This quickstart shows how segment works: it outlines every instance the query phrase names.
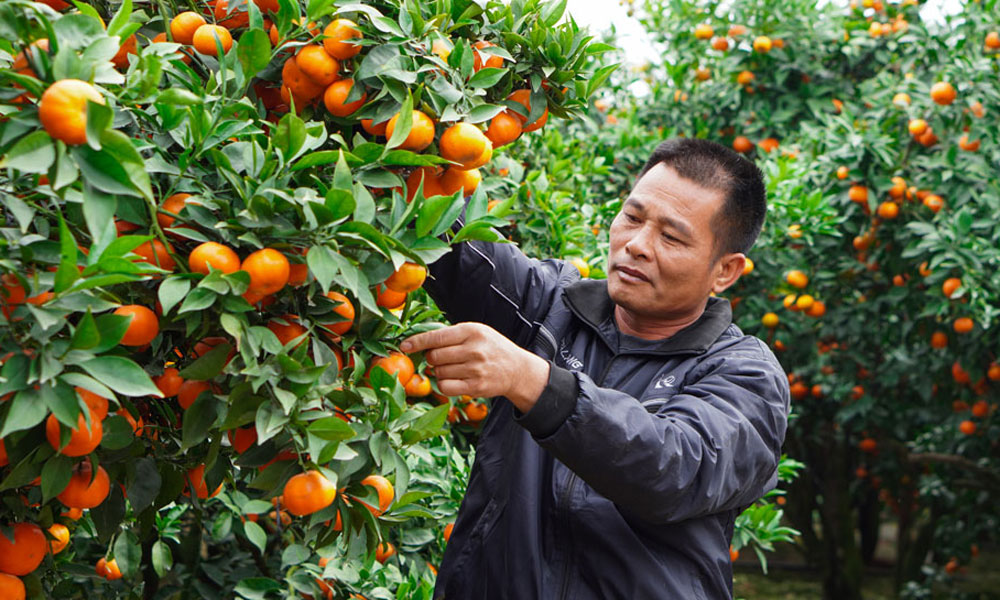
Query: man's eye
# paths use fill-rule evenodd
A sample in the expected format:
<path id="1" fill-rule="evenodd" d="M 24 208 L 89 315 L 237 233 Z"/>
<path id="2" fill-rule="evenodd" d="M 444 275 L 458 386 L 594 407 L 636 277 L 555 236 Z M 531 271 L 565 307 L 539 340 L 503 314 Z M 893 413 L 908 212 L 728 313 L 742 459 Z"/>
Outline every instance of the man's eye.
<path id="1" fill-rule="evenodd" d="M 662 233 L 662 238 L 667 241 L 672 242 L 676 240 L 676 238 L 668 234 L 664 233 L 663 235 Z"/>
<path id="2" fill-rule="evenodd" d="M 626 214 L 626 219 L 630 222 L 634 223 L 638 223 L 640 220 L 639 218 L 635 216 L 630 214 Z"/>

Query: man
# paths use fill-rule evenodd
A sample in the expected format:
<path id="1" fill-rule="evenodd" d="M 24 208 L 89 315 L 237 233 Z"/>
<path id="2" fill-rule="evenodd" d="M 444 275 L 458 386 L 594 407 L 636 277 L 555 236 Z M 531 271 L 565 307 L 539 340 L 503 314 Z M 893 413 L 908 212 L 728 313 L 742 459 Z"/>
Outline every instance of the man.
<path id="1" fill-rule="evenodd" d="M 710 296 L 729 288 L 743 272 L 746 254 L 760 232 L 766 208 L 762 174 L 752 163 L 718 144 L 696 139 L 674 139 L 657 147 L 611 226 L 607 281 L 580 280 L 577 270 L 563 261 L 531 261 L 510 244 L 463 243 L 433 265 L 428 290 L 456 325 L 411 337 L 402 344 L 403 352 L 425 351 L 443 394 L 497 397 L 482 433 L 468 487 L 439 574 L 435 597 L 454 600 L 731 599 L 732 573 L 728 550 L 737 514 L 777 484 L 776 470 L 786 429 L 789 395 L 786 376 L 766 345 L 732 325 L 729 302 Z"/>

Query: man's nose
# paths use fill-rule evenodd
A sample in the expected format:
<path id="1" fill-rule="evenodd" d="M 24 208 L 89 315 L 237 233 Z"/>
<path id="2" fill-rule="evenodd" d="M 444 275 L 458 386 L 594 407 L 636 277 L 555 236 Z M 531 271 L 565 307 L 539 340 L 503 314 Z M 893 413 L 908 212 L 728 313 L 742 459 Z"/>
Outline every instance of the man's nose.
<path id="1" fill-rule="evenodd" d="M 641 227 L 626 243 L 625 248 L 626 252 L 635 259 L 648 259 L 651 257 L 652 237 L 655 233 L 649 225 Z"/>

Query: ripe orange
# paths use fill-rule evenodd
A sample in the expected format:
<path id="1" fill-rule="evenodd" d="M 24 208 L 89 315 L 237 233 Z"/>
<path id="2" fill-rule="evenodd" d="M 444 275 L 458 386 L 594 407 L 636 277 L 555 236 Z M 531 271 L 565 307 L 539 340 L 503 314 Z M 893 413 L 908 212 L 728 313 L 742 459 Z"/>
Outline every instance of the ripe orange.
<path id="1" fill-rule="evenodd" d="M 378 498 L 378 509 L 363 503 L 376 518 L 387 511 L 393 502 L 395 494 L 393 486 L 390 481 L 383 476 L 375 474 L 365 477 L 361 482 L 362 485 L 369 486 L 376 490 Z"/>
<path id="2" fill-rule="evenodd" d="M 494 149 L 501 147 L 514 141 L 520 137 L 523 128 L 521 121 L 516 114 L 511 114 L 511 112 L 504 110 L 493 117 L 485 134 L 492 144 Z"/>
<path id="3" fill-rule="evenodd" d="M 947 334 L 942 331 L 935 331 L 931 337 L 931 346 L 936 349 L 942 349 L 947 347 L 948 343 L 948 339 Z"/>
<path id="4" fill-rule="evenodd" d="M 739 557 L 739 550 L 735 549 L 732 545 L 730 545 L 729 552 L 731 562 L 735 562 Z"/>
<path id="5" fill-rule="evenodd" d="M 462 189 L 463 197 L 471 194 L 476 190 L 482 179 L 481 173 L 476 168 L 467 170 L 458 168 L 456 164 L 447 169 L 439 179 L 440 186 L 443 194 L 450 195 Z"/>
<path id="6" fill-rule="evenodd" d="M 975 140 L 970 142 L 968 134 L 963 134 L 959 140 L 959 147 L 963 150 L 971 152 L 975 152 L 979 150 L 981 144 L 980 140 Z"/>
<path id="7" fill-rule="evenodd" d="M 389 356 L 385 357 L 376 357 L 371 363 L 369 371 L 376 367 L 380 367 L 389 374 L 395 376 L 401 385 L 405 386 L 415 373 L 415 368 L 410 358 L 405 354 L 398 352 L 390 352 Z"/>
<path id="8" fill-rule="evenodd" d="M 732 144 L 733 149 L 737 152 L 742 153 L 747 153 L 754 149 L 754 145 L 747 137 L 743 136 L 737 136 L 734 140 Z"/>
<path id="9" fill-rule="evenodd" d="M 12 575 L 21 576 L 29 574 L 37 568 L 45 556 L 48 546 L 44 533 L 41 528 L 33 523 L 21 522 L 13 525 L 14 542 L 10 541 L 6 535 L 0 535 L 0 572 Z"/>
<path id="10" fill-rule="evenodd" d="M 209 274 L 210 269 L 219 270 L 226 274 L 233 273 L 240 270 L 240 261 L 238 255 L 231 248 L 215 242 L 204 242 L 196 247 L 189 255 L 188 262 L 190 270 L 196 273 Z"/>
<path id="11" fill-rule="evenodd" d="M 108 400 L 81 387 L 74 387 L 75 391 L 88 407 L 94 413 L 98 419 L 102 420 L 107 416 L 108 410 Z"/>
<path id="12" fill-rule="evenodd" d="M 210 25 L 206 24 L 201 26 L 195 31 L 192 43 L 194 47 L 199 53 L 212 56 L 217 56 L 217 48 L 216 41 L 218 40 L 224 54 L 230 50 L 233 42 L 232 37 L 227 29 L 218 25 Z"/>
<path id="13" fill-rule="evenodd" d="M 815 300 L 812 296 L 807 294 L 803 294 L 797 298 L 796 303 L 796 308 L 801 311 L 806 311 L 810 309 L 815 304 Z"/>
<path id="14" fill-rule="evenodd" d="M 770 137 L 762 140 L 757 144 L 761 149 L 768 153 L 769 153 L 773 150 L 778 148 L 780 144 L 779 144 L 778 140 L 772 137 Z"/>
<path id="15" fill-rule="evenodd" d="M 729 40 L 724 37 L 719 36 L 712 38 L 711 45 L 715 50 L 722 51 L 727 51 L 729 48 Z"/>
<path id="16" fill-rule="evenodd" d="M 982 418 L 987 416 L 989 412 L 989 403 L 984 400 L 979 400 L 972 405 L 971 411 L 972 415 L 978 418 Z"/>
<path id="17" fill-rule="evenodd" d="M 972 435 L 976 432 L 977 428 L 976 424 L 972 421 L 968 420 L 963 420 L 959 425 L 959 429 L 963 434 L 968 435 Z"/>
<path id="18" fill-rule="evenodd" d="M 413 110 L 412 117 L 412 124 L 410 132 L 399 148 L 418 152 L 423 150 L 433 142 L 435 132 L 433 120 L 424 113 L 418 110 Z M 399 112 L 388 121 L 386 129 L 386 136 L 391 137 L 399 117 Z"/>
<path id="19" fill-rule="evenodd" d="M 61 446 L 61 426 L 54 414 L 50 414 L 46 422 L 46 437 L 53 449 L 66 456 L 74 457 L 87 455 L 99 445 L 103 437 L 103 429 L 102 422 L 93 411 L 89 411 L 90 421 L 90 426 L 87 425 L 85 416 L 81 413 L 78 418 L 77 426 L 71 430 L 71 435 L 65 446 Z"/>
<path id="20" fill-rule="evenodd" d="M 481 166 L 478 162 L 485 152 L 492 149 L 492 143 L 478 127 L 468 123 L 459 123 L 450 127 L 442 134 L 439 142 L 440 154 L 443 158 L 459 164 L 464 169 L 469 169 Z"/>
<path id="21" fill-rule="evenodd" d="M 328 86 L 337 80 L 340 67 L 339 62 L 333 57 L 320 44 L 311 44 L 301 48 L 296 56 L 296 63 L 300 71 L 319 85 Z"/>
<path id="22" fill-rule="evenodd" d="M 907 93 L 903 92 L 899 92 L 893 96 L 892 100 L 892 104 L 903 108 L 911 104 L 911 97 Z"/>
<path id="23" fill-rule="evenodd" d="M 404 262 L 384 283 L 388 289 L 405 294 L 420 288 L 425 280 L 427 273 L 427 269 L 420 265 L 410 262 Z"/>
<path id="24" fill-rule="evenodd" d="M 342 293 L 333 291 L 326 293 L 326 297 L 333 301 L 335 304 L 333 312 L 346 320 L 334 323 L 326 324 L 326 326 L 329 330 L 338 335 L 343 335 L 352 327 L 355 316 L 355 308 L 348 298 Z"/>
<path id="25" fill-rule="evenodd" d="M 95 475 L 90 460 L 84 460 L 74 468 L 73 473 L 67 486 L 57 497 L 67 508 L 78 509 L 89 509 L 100 505 L 107 497 L 110 491 L 110 479 L 104 468 L 99 466 Z"/>
<path id="26" fill-rule="evenodd" d="M 444 528 L 442 534 L 445 542 L 448 542 L 452 534 L 454 527 L 454 522 L 449 522 Z"/>
<path id="27" fill-rule="evenodd" d="M 943 208 L 944 204 L 943 199 L 939 196 L 934 194 L 930 194 L 924 198 L 923 205 L 935 213 L 939 212 Z"/>
<path id="28" fill-rule="evenodd" d="M 194 36 L 197 30 L 206 24 L 205 19 L 200 15 L 192 11 L 185 11 L 175 16 L 170 23 L 170 30 L 174 42 L 189 45 L 193 43 Z"/>
<path id="29" fill-rule="evenodd" d="M 849 174 L 849 169 L 845 166 L 839 166 L 836 173 L 838 179 L 842 180 L 847 178 Z"/>
<path id="30" fill-rule="evenodd" d="M 179 375 L 178 369 L 171 367 L 165 368 L 163 374 L 153 378 L 154 383 L 157 387 L 164 395 L 164 397 L 169 397 L 177 395 L 184 381 Z"/>
<path id="31" fill-rule="evenodd" d="M 122 578 L 122 574 L 118 565 L 115 559 L 107 560 L 104 556 L 97 561 L 95 568 L 95 572 L 100 576 L 108 580 L 117 580 Z"/>
<path id="32" fill-rule="evenodd" d="M 911 119 L 908 124 L 908 131 L 914 136 L 918 136 L 923 135 L 927 131 L 928 127 L 926 120 L 922 119 Z"/>
<path id="33" fill-rule="evenodd" d="M 376 305 L 391 310 L 401 309 L 406 300 L 407 294 L 391 290 L 384 285 L 380 284 L 377 288 L 376 293 Z"/>
<path id="34" fill-rule="evenodd" d="M 415 373 L 406 384 L 404 388 L 407 396 L 416 398 L 429 396 L 432 391 L 432 386 L 430 378 L 426 377 L 419 373 Z"/>
<path id="35" fill-rule="evenodd" d="M 201 393 L 210 389 L 210 385 L 205 381 L 187 380 L 181 384 L 177 392 L 178 403 L 185 411 L 189 408 L 201 394 Z"/>
<path id="36" fill-rule="evenodd" d="M 377 124 L 374 123 L 373 119 L 362 119 L 361 122 L 362 127 L 369 135 L 386 137 L 388 121 Z"/>
<path id="37" fill-rule="evenodd" d="M 875 439 L 869 438 L 863 438 L 859 443 L 859 449 L 864 452 L 869 453 L 874 453 L 877 449 L 877 443 Z"/>
<path id="38" fill-rule="evenodd" d="M 297 322 L 298 317 L 294 315 L 284 315 L 280 318 L 288 324 L 284 324 L 273 320 L 267 323 L 267 328 L 273 332 L 283 346 L 287 345 L 291 341 L 307 333 L 307 329 Z M 303 339 L 299 344 L 307 340 Z"/>
<path id="39" fill-rule="evenodd" d="M 60 140 L 69 145 L 79 145 L 86 142 L 87 109 L 87 101 L 105 105 L 104 99 L 96 89 L 87 82 L 76 79 L 62 79 L 49 86 L 43 94 L 39 105 L 38 118 L 47 133 L 54 139 Z"/>
<path id="40" fill-rule="evenodd" d="M 26 592 L 23 582 L 17 577 L 4 573 L 0 573 L 0 597 L 9 600 L 25 600 L 26 596 Z"/>
<path id="41" fill-rule="evenodd" d="M 356 39 L 361 39 L 363 36 L 356 23 L 348 19 L 337 19 L 330 23 L 325 29 L 323 33 L 324 38 L 323 45 L 329 55 L 339 60 L 347 60 L 358 54 L 361 50 L 361 46 L 350 41 Z"/>
<path id="42" fill-rule="evenodd" d="M 150 242 L 146 242 L 134 249 L 132 252 L 143 258 L 139 262 L 144 262 L 167 271 L 173 271 L 176 266 L 175 260 L 172 256 L 173 248 L 169 244 L 165 246 L 161 241 L 155 239 Z"/>
<path id="43" fill-rule="evenodd" d="M 494 47 L 496 45 L 484 40 L 480 40 L 472 44 L 473 47 L 474 71 L 477 72 L 485 67 L 492 68 L 501 68 L 503 65 L 503 57 L 483 51 L 490 47 Z"/>
<path id="44" fill-rule="evenodd" d="M 877 213 L 881 218 L 890 220 L 898 217 L 899 213 L 899 205 L 891 201 L 887 201 L 880 203 L 877 209 Z"/>
<path id="45" fill-rule="evenodd" d="M 250 276 L 249 292 L 262 295 L 275 294 L 287 284 L 290 274 L 290 267 L 288 259 L 281 253 L 271 248 L 264 248 L 249 255 L 242 263 L 241 270 L 246 271 Z"/>
<path id="46" fill-rule="evenodd" d="M 960 363 L 956 361 L 953 364 L 951 368 L 952 375 L 955 382 L 962 385 L 970 383 L 971 379 L 967 371 L 966 372 Z"/>
<path id="47" fill-rule="evenodd" d="M 733 38 L 738 37 L 747 33 L 747 29 L 744 25 L 740 24 L 735 24 L 730 26 L 727 33 L 728 36 Z"/>
<path id="48" fill-rule="evenodd" d="M 441 171 L 440 167 L 434 166 L 425 166 L 414 169 L 406 179 L 407 202 L 412 202 L 422 181 L 423 189 L 423 196 L 427 198 L 438 195 L 445 195 L 440 179 Z"/>
<path id="49" fill-rule="evenodd" d="M 947 298 L 951 298 L 955 292 L 957 290 L 961 287 L 962 283 L 962 279 L 955 277 L 947 278 L 942 285 L 942 292 Z"/>
<path id="50" fill-rule="evenodd" d="M 703 22 L 702 24 L 698 24 L 695 28 L 694 33 L 695 38 L 701 40 L 706 40 L 711 38 L 714 34 L 714 30 L 712 26 Z"/>
<path id="51" fill-rule="evenodd" d="M 1000 48 L 1000 32 L 995 31 L 991 31 L 987 33 L 985 39 L 984 44 L 986 48 L 995 50 Z"/>
<path id="52" fill-rule="evenodd" d="M 826 306 L 824 302 L 818 300 L 813 303 L 813 305 L 804 313 L 808 316 L 816 318 L 822 317 L 826 311 Z"/>
<path id="53" fill-rule="evenodd" d="M 151 342 L 159 332 L 159 324 L 156 314 L 147 307 L 139 305 L 125 305 L 115 309 L 114 314 L 122 316 L 131 317 L 126 331 L 120 343 L 127 346 L 143 346 Z"/>
<path id="54" fill-rule="evenodd" d="M 745 265 L 742 274 L 744 276 L 748 275 L 753 272 L 754 268 L 755 268 L 755 264 L 752 259 L 751 260 L 748 256 L 745 260 Z"/>
<path id="55" fill-rule="evenodd" d="M 918 143 L 926 147 L 930 147 L 937 143 L 939 139 L 935 133 L 932 128 L 929 127 L 922 135 L 917 138 Z"/>
<path id="56" fill-rule="evenodd" d="M 989 380 L 994 381 L 1000 381 L 1000 363 L 992 362 L 989 366 L 987 370 L 987 376 Z"/>
<path id="57" fill-rule="evenodd" d="M 943 81 L 934 84 L 931 88 L 930 94 L 933 101 L 940 105 L 949 105 L 957 98 L 957 93 L 953 86 L 948 82 Z"/>
<path id="58" fill-rule="evenodd" d="M 973 319 L 966 317 L 960 317 L 955 320 L 953 324 L 954 331 L 959 334 L 963 334 L 968 333 L 974 328 L 974 323 Z"/>
<path id="59" fill-rule="evenodd" d="M 236 453 L 242 454 L 255 444 L 257 439 L 257 434 L 255 426 L 251 425 L 246 427 L 229 430 L 227 433 L 230 443 Z"/>
<path id="60" fill-rule="evenodd" d="M 749 85 L 755 78 L 754 73 L 748 70 L 742 70 L 737 76 L 737 82 L 741 85 Z"/>
<path id="61" fill-rule="evenodd" d="M 770 329 L 776 327 L 780 323 L 780 319 L 777 314 L 772 312 L 768 312 L 762 317 L 761 322 L 765 327 Z"/>
<path id="62" fill-rule="evenodd" d="M 526 88 L 517 90 L 509 95 L 506 99 L 522 105 L 526 115 L 522 117 L 518 112 L 513 113 L 522 123 L 522 132 L 530 132 L 539 129 L 545 125 L 549 114 L 547 106 L 544 110 L 543 114 L 530 124 L 526 122 L 531 113 L 531 106 L 530 102 L 531 94 L 531 89 Z"/>
<path id="63" fill-rule="evenodd" d="M 292 476 L 285 485 L 282 493 L 285 508 L 292 514 L 299 516 L 309 515 L 319 511 L 332 504 L 336 497 L 336 487 L 319 470 L 313 470 Z"/>
<path id="64" fill-rule="evenodd" d="M 805 288 L 808 284 L 809 280 L 807 275 L 803 272 L 799 270 L 791 270 L 786 275 L 786 281 L 791 285 L 799 289 Z"/>
<path id="65" fill-rule="evenodd" d="M 866 186 L 854 184 L 849 189 L 849 199 L 854 202 L 859 203 L 866 203 L 868 200 L 868 190 Z"/>
<path id="66" fill-rule="evenodd" d="M 377 561 L 384 564 L 391 557 L 396 554 L 396 549 L 391 543 L 383 542 L 377 546 L 375 556 Z"/>
<path id="67" fill-rule="evenodd" d="M 172 226 L 175 221 L 175 217 L 165 213 L 179 214 L 185 205 L 187 199 L 192 195 L 187 193 L 178 193 L 172 195 L 163 201 L 160 207 L 160 211 L 157 215 L 157 220 L 161 228 L 168 228 Z"/>
<path id="68" fill-rule="evenodd" d="M 249 24 L 249 14 L 245 5 L 241 6 L 230 11 L 228 0 L 213 0 L 209 4 L 213 6 L 213 12 L 216 22 L 230 30 L 248 26 Z"/>
<path id="69" fill-rule="evenodd" d="M 463 407 L 463 411 L 466 419 L 472 423 L 478 423 L 484 420 L 488 414 L 489 408 L 485 402 L 470 402 Z"/>
<path id="70" fill-rule="evenodd" d="M 336 81 L 327 87 L 323 95 L 324 104 L 329 112 L 334 116 L 345 117 L 352 114 L 356 111 L 363 105 L 367 98 L 367 94 L 363 92 L 360 98 L 349 103 L 345 103 L 354 85 L 354 80 L 350 78 L 346 78 L 341 80 Z"/>
<path id="71" fill-rule="evenodd" d="M 128 58 L 128 54 L 136 54 L 137 46 L 137 40 L 134 34 L 121 43 L 118 51 L 112 59 L 112 63 L 120 70 L 127 69 L 129 65 Z"/>
<path id="72" fill-rule="evenodd" d="M 279 10 L 279 5 L 278 0 L 253 0 L 260 10 L 265 13 L 270 12 L 277 13 Z"/>
<path id="73" fill-rule="evenodd" d="M 765 53 L 769 52 L 772 48 L 773 43 L 771 39 L 767 36 L 758 36 L 753 43 L 753 48 L 755 52 Z"/>
<path id="74" fill-rule="evenodd" d="M 287 59 L 283 65 L 282 74 L 283 89 L 287 88 L 287 92 L 294 96 L 296 107 L 300 109 L 308 102 L 318 97 L 323 94 L 326 88 L 305 75 L 298 66 L 296 58 L 293 56 Z"/>

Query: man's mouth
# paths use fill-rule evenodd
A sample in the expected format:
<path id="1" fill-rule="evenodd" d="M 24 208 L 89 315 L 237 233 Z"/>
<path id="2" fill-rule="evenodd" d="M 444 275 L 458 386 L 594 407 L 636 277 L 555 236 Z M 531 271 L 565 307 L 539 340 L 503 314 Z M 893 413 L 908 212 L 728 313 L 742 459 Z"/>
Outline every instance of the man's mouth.
<path id="1" fill-rule="evenodd" d="M 650 283 L 650 279 L 640 271 L 626 266 L 616 266 L 615 269 L 619 274 L 620 278 L 624 281 L 629 282 L 641 282 Z"/>

